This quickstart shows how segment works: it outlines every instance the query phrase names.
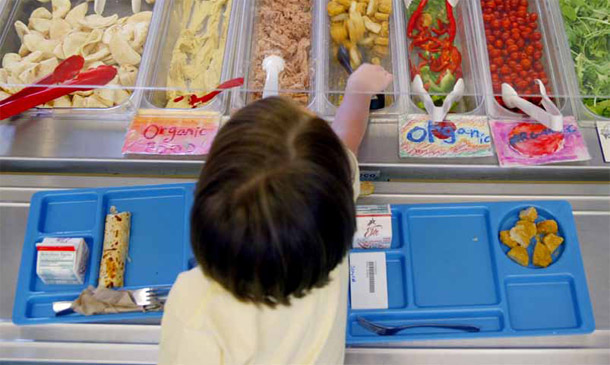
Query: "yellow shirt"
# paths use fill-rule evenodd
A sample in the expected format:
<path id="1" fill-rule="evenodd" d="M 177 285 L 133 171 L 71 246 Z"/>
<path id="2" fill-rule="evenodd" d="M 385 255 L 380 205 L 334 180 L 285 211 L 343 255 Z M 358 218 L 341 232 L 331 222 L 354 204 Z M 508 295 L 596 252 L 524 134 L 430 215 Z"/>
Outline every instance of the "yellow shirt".
<path id="1" fill-rule="evenodd" d="M 344 259 L 330 274 L 330 283 L 324 287 L 315 289 L 302 298 L 292 298 L 290 306 L 278 306 L 274 309 L 240 301 L 214 281 L 205 276 L 199 267 L 179 275 L 166 303 L 162 324 L 159 365 L 222 364 L 342 364 L 344 359 L 348 284 L 348 259 Z M 358 165 L 353 153 L 348 151 L 353 174 L 355 200 L 360 190 Z"/>

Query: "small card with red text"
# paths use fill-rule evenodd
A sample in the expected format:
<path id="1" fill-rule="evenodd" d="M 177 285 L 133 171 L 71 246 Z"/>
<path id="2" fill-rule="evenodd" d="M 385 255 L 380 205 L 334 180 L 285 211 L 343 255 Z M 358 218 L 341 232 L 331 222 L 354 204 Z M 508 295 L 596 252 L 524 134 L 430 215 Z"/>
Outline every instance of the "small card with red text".
<path id="1" fill-rule="evenodd" d="M 356 207 L 356 218 L 357 230 L 353 239 L 353 248 L 366 249 L 390 249 L 392 241 L 392 213 L 389 205 L 360 205 Z"/>
<path id="2" fill-rule="evenodd" d="M 553 163 L 590 160 L 590 156 L 585 142 L 574 117 L 564 117 L 564 132 L 555 132 L 536 122 L 518 121 L 490 121 L 491 129 L 499 162 L 502 167 L 540 165 Z"/>
<path id="3" fill-rule="evenodd" d="M 122 150 L 123 154 L 172 155 L 204 155 L 208 154 L 212 143 L 219 129 L 221 116 L 217 113 L 207 112 L 164 112 L 143 110 L 139 112 L 132 122 L 127 132 Z"/>

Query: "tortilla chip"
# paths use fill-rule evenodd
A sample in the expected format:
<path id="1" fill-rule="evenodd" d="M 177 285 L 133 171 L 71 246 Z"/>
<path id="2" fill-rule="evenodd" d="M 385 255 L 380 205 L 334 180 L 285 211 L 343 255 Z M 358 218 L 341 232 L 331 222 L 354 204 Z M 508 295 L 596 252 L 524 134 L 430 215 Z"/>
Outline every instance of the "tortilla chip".
<path id="1" fill-rule="evenodd" d="M 553 233 L 550 233 L 543 237 L 543 242 L 549 250 L 551 254 L 564 242 L 564 238 L 560 237 Z"/>
<path id="2" fill-rule="evenodd" d="M 537 242 L 536 246 L 534 250 L 533 259 L 533 265 L 540 267 L 548 267 L 552 262 L 551 252 L 547 246 L 543 243 Z"/>
<path id="3" fill-rule="evenodd" d="M 517 246 L 513 248 L 508 252 L 508 256 L 516 262 L 523 266 L 528 266 L 529 264 L 529 256 L 527 251 L 524 247 L 518 246 Z"/>
<path id="4" fill-rule="evenodd" d="M 557 233 L 558 231 L 558 226 L 556 221 L 554 220 L 546 220 L 537 224 L 537 232 L 542 234 Z"/>

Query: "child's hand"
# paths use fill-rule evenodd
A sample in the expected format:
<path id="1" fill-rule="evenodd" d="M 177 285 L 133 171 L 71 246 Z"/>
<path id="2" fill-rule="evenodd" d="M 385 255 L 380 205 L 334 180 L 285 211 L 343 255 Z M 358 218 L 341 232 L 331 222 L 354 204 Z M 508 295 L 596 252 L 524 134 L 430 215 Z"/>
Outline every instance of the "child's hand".
<path id="1" fill-rule="evenodd" d="M 349 78 L 347 82 L 346 92 L 375 94 L 385 90 L 391 83 L 393 79 L 393 75 L 389 73 L 382 67 L 377 65 L 367 64 L 362 64 Z"/>

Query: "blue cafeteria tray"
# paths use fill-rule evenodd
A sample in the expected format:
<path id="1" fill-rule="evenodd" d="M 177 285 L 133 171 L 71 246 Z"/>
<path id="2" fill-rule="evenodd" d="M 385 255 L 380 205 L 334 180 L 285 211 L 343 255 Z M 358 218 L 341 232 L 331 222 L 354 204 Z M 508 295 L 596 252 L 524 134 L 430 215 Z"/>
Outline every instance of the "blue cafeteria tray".
<path id="1" fill-rule="evenodd" d="M 416 205 L 392 205 L 393 237 L 392 247 L 386 251 L 387 265 L 389 310 L 348 310 L 346 341 L 348 345 L 361 345 L 414 340 L 586 333 L 594 330 L 595 326 L 570 203 L 560 201 L 538 202 L 476 203 Z M 32 198 L 13 312 L 13 321 L 19 325 L 67 322 L 159 322 L 162 312 L 112 314 L 92 316 L 70 315 L 55 318 L 51 305 L 54 301 L 73 300 L 88 285 L 97 285 L 105 216 L 113 204 L 120 211 L 130 211 L 132 215 L 129 255 L 132 260 L 126 265 L 125 288 L 129 289 L 173 283 L 179 273 L 193 267 L 195 263 L 189 242 L 189 216 L 195 184 L 168 185 L 37 192 Z M 536 207 L 542 219 L 555 218 L 565 242 L 558 250 L 553 264 L 545 269 L 522 267 L 506 256 L 507 248 L 499 242 L 499 231 L 513 227 L 519 211 L 530 206 Z M 36 253 L 35 244 L 45 237 L 84 237 L 91 251 L 84 285 L 45 285 L 37 277 L 35 271 Z M 481 327 L 481 333 L 468 333 L 431 328 L 411 329 L 389 337 L 379 336 L 363 329 L 357 322 L 357 315 L 381 324 L 439 322 L 469 324 Z"/>
<path id="2" fill-rule="evenodd" d="M 126 290 L 156 285 L 166 285 L 174 282 L 178 274 L 191 268 L 195 265 L 189 239 L 190 211 L 193 201 L 194 184 L 174 184 L 153 186 L 105 188 L 39 192 L 32 196 L 13 311 L 13 322 L 20 325 L 67 322 L 159 322 L 162 312 L 130 313 L 84 316 L 77 314 L 55 317 L 51 304 L 56 301 L 73 300 L 89 285 L 97 286 L 105 220 L 111 206 L 116 206 L 119 212 L 126 211 L 132 212 L 129 251 L 129 260 L 126 265 L 124 281 Z M 36 253 L 35 244 L 46 237 L 84 237 L 91 252 L 83 285 L 46 285 L 36 276 Z"/>
<path id="3" fill-rule="evenodd" d="M 369 250 L 386 252 L 389 309 L 353 310 L 349 306 L 346 334 L 347 345 L 369 345 L 413 340 L 552 335 L 589 333 L 596 329 L 574 221 L 570 204 L 565 201 L 523 201 L 519 202 L 400 205 L 392 205 L 393 223 L 393 241 L 390 250 Z M 553 262 L 548 268 L 524 267 L 511 260 L 506 254 L 509 249 L 499 241 L 499 232 L 514 227 L 520 211 L 532 205 L 539 213 L 538 221 L 555 218 L 559 227 L 559 235 L 566 240 L 553 255 Z M 361 327 L 357 321 L 358 315 L 377 324 L 389 326 L 405 324 L 438 323 L 473 325 L 480 328 L 480 332 L 472 333 L 440 328 L 417 328 L 406 330 L 392 336 L 380 336 Z M 535 245 L 531 244 L 529 248 L 531 254 Z"/>

